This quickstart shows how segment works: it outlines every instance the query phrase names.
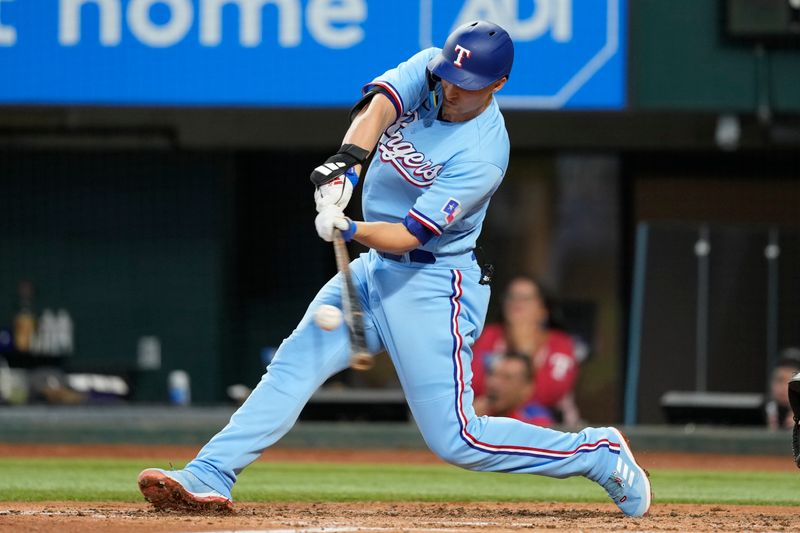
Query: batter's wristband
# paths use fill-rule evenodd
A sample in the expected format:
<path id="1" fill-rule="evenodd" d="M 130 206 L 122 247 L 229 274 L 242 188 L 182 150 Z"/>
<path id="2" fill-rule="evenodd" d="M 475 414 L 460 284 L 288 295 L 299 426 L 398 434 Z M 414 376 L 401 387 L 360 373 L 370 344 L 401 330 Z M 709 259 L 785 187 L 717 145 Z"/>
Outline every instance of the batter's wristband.
<path id="1" fill-rule="evenodd" d="M 350 242 L 353 238 L 357 230 L 357 226 L 356 222 L 348 218 L 349 225 L 347 229 L 341 232 L 342 237 L 346 242 Z"/>
<path id="2" fill-rule="evenodd" d="M 349 180 L 354 188 L 356 187 L 359 181 L 359 177 L 354 168 L 350 166 L 345 173 L 345 177 Z"/>

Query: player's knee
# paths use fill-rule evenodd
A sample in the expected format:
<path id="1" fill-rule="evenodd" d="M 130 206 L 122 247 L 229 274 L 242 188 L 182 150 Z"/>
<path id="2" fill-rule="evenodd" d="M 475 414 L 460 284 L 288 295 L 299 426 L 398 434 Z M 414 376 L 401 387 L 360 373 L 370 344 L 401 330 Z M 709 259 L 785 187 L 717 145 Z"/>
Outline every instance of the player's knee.
<path id="1" fill-rule="evenodd" d="M 430 449 L 441 459 L 446 462 L 451 464 L 458 465 L 461 453 L 460 447 L 458 444 L 449 442 L 440 442 L 442 443 L 429 444 Z"/>
<path id="2" fill-rule="evenodd" d="M 428 443 L 431 450 L 441 459 L 450 464 L 464 468 L 473 469 L 476 461 L 475 450 L 466 443 L 459 435 L 454 438 L 440 441 L 436 443 Z"/>

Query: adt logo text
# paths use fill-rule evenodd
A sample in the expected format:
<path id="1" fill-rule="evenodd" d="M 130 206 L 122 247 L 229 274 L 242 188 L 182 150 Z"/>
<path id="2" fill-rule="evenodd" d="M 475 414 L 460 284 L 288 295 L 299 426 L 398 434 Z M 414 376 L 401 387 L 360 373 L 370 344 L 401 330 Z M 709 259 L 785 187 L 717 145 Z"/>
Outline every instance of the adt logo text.
<path id="1" fill-rule="evenodd" d="M 572 0 L 531 0 L 522 4 L 528 4 L 521 7 L 532 7 L 532 11 L 527 15 L 521 16 L 520 7 L 518 0 L 467 0 L 463 5 L 450 30 L 471 21 L 480 19 L 493 21 L 506 29 L 515 41 L 529 41 L 537 39 L 549 33 L 553 40 L 561 43 L 570 41 L 572 37 Z"/>

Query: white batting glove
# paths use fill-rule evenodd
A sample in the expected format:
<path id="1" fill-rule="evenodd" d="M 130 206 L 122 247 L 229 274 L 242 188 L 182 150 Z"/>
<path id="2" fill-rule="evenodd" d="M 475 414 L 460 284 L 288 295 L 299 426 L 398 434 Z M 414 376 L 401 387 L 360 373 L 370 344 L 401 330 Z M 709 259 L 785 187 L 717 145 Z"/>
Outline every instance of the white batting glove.
<path id="1" fill-rule="evenodd" d="M 316 209 L 319 213 L 326 207 L 331 206 L 335 206 L 343 210 L 348 204 L 350 200 L 355 186 L 358 182 L 358 176 L 354 169 L 350 168 L 342 175 L 338 176 L 331 181 L 316 188 L 314 195 L 316 205 Z"/>
<path id="2" fill-rule="evenodd" d="M 315 219 L 315 225 L 318 235 L 324 240 L 328 242 L 333 242 L 334 229 L 340 229 L 345 240 L 349 241 L 355 232 L 355 226 L 357 225 L 344 215 L 342 209 L 334 205 L 330 205 L 322 208 Z"/>

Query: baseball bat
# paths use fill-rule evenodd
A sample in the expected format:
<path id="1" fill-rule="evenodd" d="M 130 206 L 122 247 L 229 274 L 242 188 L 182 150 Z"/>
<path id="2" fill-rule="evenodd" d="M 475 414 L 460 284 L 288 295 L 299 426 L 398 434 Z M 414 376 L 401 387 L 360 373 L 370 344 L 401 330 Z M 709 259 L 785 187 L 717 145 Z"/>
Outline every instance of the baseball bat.
<path id="1" fill-rule="evenodd" d="M 363 312 L 352 278 L 349 266 L 350 260 L 346 245 L 339 229 L 335 229 L 333 243 L 337 267 L 342 276 L 342 282 L 341 286 L 343 314 L 348 330 L 351 350 L 350 361 L 350 367 L 356 370 L 362 371 L 370 369 L 373 364 L 373 358 L 366 347 L 363 317 Z"/>

